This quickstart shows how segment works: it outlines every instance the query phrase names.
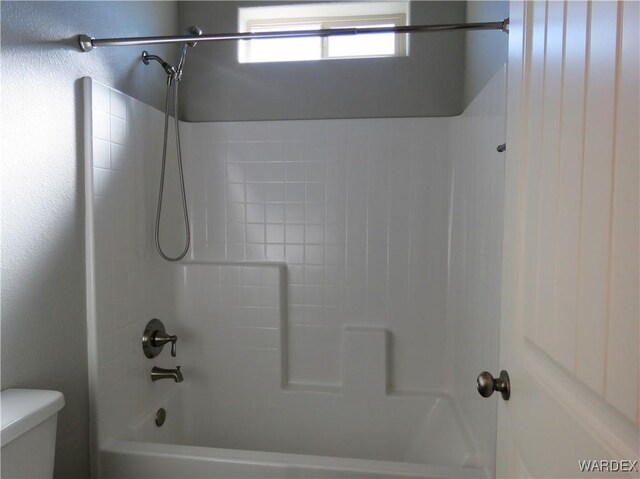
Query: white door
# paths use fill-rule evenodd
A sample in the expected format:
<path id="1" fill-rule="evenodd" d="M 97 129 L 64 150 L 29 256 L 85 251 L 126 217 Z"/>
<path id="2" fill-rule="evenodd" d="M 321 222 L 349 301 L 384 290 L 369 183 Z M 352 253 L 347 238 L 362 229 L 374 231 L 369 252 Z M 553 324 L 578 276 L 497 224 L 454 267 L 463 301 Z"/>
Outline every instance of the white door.
<path id="1" fill-rule="evenodd" d="M 639 423 L 639 232 L 639 154 L 638 1 L 552 2 L 512 2 L 508 83 L 506 186 L 500 367 L 510 372 L 512 397 L 507 401 L 499 400 L 497 477 L 638 477 Z M 610 460 L 614 462 L 583 463 L 581 467 L 597 471 L 590 474 L 581 472 L 580 460 Z M 614 469 L 636 467 L 632 474 L 614 473 Z"/>

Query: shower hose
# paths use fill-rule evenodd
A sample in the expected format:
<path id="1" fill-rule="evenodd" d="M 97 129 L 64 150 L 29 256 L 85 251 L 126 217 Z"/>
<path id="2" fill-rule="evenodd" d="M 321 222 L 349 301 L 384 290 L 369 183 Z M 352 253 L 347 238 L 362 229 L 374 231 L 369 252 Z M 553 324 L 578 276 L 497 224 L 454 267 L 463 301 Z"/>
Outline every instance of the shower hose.
<path id="1" fill-rule="evenodd" d="M 165 107 L 164 134 L 161 173 L 155 224 L 155 245 L 158 252 L 164 260 L 172 262 L 178 261 L 184 258 L 189 249 L 191 240 L 189 220 L 182 159 L 178 115 L 178 100 L 179 80 L 174 81 L 170 79 L 167 83 L 167 89 Z M 168 255 L 163 251 L 160 239 L 160 225 L 163 202 L 167 155 L 170 99 L 173 93 L 177 159 L 185 230 L 185 245 L 181 253 L 174 257 Z"/>

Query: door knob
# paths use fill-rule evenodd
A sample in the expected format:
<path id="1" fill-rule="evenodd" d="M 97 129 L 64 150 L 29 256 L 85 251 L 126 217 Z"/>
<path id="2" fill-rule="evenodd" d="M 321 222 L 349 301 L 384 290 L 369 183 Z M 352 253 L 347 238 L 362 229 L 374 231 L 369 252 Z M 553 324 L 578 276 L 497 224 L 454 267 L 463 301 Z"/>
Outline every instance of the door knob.
<path id="1" fill-rule="evenodd" d="M 495 390 L 496 391 L 500 392 L 504 400 L 509 400 L 510 396 L 510 383 L 509 376 L 506 370 L 502 370 L 498 379 L 494 378 L 491 373 L 484 371 L 477 376 L 477 388 L 480 395 L 486 398 L 491 396 Z"/>

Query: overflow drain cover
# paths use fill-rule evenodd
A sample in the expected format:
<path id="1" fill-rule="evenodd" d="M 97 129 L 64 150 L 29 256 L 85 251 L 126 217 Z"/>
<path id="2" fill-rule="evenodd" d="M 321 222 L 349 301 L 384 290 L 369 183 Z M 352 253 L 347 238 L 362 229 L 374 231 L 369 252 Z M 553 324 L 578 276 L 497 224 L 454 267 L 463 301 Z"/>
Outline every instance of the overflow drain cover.
<path id="1" fill-rule="evenodd" d="M 166 412 L 164 408 L 161 408 L 156 412 L 155 421 L 156 426 L 160 427 L 164 424 L 166 417 Z"/>

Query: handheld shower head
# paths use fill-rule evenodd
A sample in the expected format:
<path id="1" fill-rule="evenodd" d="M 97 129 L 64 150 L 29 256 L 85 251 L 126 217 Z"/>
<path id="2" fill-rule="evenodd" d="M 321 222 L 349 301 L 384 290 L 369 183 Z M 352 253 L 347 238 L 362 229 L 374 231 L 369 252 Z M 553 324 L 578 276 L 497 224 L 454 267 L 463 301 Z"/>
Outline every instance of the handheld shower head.
<path id="1" fill-rule="evenodd" d="M 178 109 L 179 105 L 178 94 L 182 72 L 188 47 L 193 47 L 198 42 L 184 42 L 180 47 L 175 67 L 170 65 L 157 55 L 150 55 L 147 51 L 143 51 L 141 58 L 144 64 L 148 65 L 151 60 L 157 61 L 163 68 L 167 74 L 167 88 L 165 108 L 164 134 L 161 173 L 155 224 L 155 247 L 162 258 L 168 261 L 178 261 L 184 258 L 189 250 L 191 242 L 188 207 L 185 188 L 184 174 L 183 172 Z M 168 256 L 163 250 L 160 239 L 160 226 L 164 192 L 167 155 L 168 135 L 170 112 L 170 101 L 173 96 L 173 116 L 175 123 L 176 150 L 184 219 L 185 233 L 185 245 L 181 253 L 176 256 Z M 202 30 L 197 27 L 190 27 L 189 31 L 193 36 L 202 35 Z"/>
<path id="2" fill-rule="evenodd" d="M 180 79 L 184 65 L 188 48 L 196 46 L 198 42 L 188 42 L 181 45 L 178 54 L 176 61 L 176 65 L 175 69 L 178 74 L 178 79 Z M 203 34 L 203 30 L 196 26 L 192 26 L 188 28 L 188 33 L 199 36 Z"/>

